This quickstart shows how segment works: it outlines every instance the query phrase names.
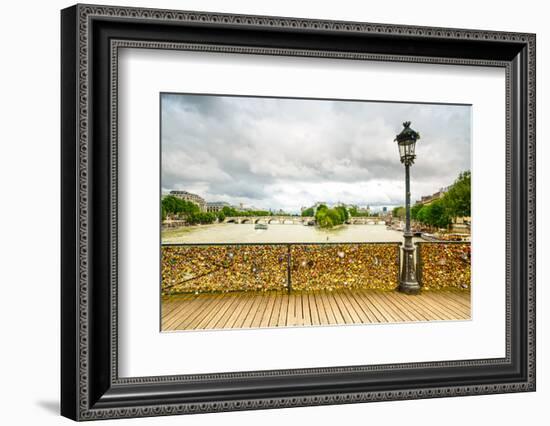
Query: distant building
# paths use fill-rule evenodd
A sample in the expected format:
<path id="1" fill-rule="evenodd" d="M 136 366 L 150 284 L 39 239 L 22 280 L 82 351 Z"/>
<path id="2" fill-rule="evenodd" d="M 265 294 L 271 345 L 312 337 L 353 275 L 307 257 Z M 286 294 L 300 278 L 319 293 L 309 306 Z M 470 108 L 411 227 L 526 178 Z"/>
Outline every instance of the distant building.
<path id="1" fill-rule="evenodd" d="M 212 213 L 216 213 L 220 211 L 225 207 L 231 207 L 229 203 L 223 202 L 206 202 L 206 212 Z"/>
<path id="2" fill-rule="evenodd" d="M 242 202 L 237 205 L 233 206 L 237 211 L 242 212 L 249 210 L 249 208 L 246 208 L 244 204 Z"/>
<path id="3" fill-rule="evenodd" d="M 430 195 L 422 196 L 421 199 L 416 201 L 416 204 L 428 205 L 432 203 L 434 201 L 442 198 L 449 189 L 450 187 L 448 186 L 446 187 L 440 188 L 440 190 Z"/>
<path id="4" fill-rule="evenodd" d="M 240 212 L 245 212 L 254 210 L 254 206 L 246 207 L 244 203 L 239 203 L 239 205 L 237 206 L 232 206 L 234 209 Z"/>
<path id="5" fill-rule="evenodd" d="M 206 202 L 203 198 L 196 194 L 191 193 L 187 191 L 179 190 L 172 190 L 169 194 L 180 199 L 191 202 L 197 205 L 202 212 L 206 211 Z"/>

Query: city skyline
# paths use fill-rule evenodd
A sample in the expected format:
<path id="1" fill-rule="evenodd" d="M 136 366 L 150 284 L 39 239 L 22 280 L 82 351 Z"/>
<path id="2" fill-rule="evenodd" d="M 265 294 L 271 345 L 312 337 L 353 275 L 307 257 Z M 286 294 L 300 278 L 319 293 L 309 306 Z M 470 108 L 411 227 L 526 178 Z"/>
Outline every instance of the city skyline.
<path id="1" fill-rule="evenodd" d="M 382 205 L 359 204 L 355 203 L 347 204 L 338 201 L 334 203 L 319 200 L 312 204 L 314 205 L 305 206 L 301 206 L 299 212 L 287 212 L 290 213 L 300 213 L 302 210 L 322 204 L 332 207 L 342 205 L 349 207 L 356 207 L 361 210 L 365 210 L 367 209 L 373 212 L 377 212 L 382 211 L 385 207 L 388 211 L 395 207 L 399 207 L 400 205 Z M 165 190 L 161 195 L 161 197 L 172 196 L 178 197 L 177 192 L 186 192 L 193 196 L 200 196 L 205 205 L 214 204 L 222 204 L 231 207 L 244 210 L 261 210 L 252 205 L 245 205 L 244 203 L 232 204 L 222 201 L 205 199 L 198 194 L 190 193 L 188 191 L 181 189 L 176 190 Z M 266 211 L 279 212 L 283 209 L 267 208 Z M 418 200 L 412 204 L 422 201 Z M 444 187 L 439 190 L 447 189 Z M 429 194 L 428 197 L 434 194 Z M 421 197 L 425 199 L 425 196 Z"/>
<path id="2" fill-rule="evenodd" d="M 299 213 L 301 208 L 310 206 L 319 201 L 377 208 L 402 205 L 404 201 L 404 176 L 394 139 L 406 119 L 412 121 L 412 127 L 422 135 L 417 145 L 417 161 L 412 169 L 412 201 L 436 192 L 441 188 L 452 184 L 460 172 L 471 169 L 470 156 L 471 106 L 462 105 L 420 104 L 216 96 L 205 95 L 161 94 L 162 118 L 162 194 L 174 189 L 197 193 L 208 201 L 220 201 L 235 205 L 242 204 L 262 210 L 281 210 L 291 213 Z"/>

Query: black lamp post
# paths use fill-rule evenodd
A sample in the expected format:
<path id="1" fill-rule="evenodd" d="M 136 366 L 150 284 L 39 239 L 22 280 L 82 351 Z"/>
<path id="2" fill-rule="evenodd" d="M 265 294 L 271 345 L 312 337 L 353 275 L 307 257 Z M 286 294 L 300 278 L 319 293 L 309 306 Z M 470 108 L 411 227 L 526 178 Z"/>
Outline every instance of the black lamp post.
<path id="1" fill-rule="evenodd" d="M 421 138 L 419 133 L 410 128 L 411 121 L 403 122 L 404 129 L 396 136 L 395 140 L 398 144 L 401 162 L 405 165 L 406 195 L 406 221 L 404 235 L 403 258 L 402 267 L 400 276 L 399 291 L 409 294 L 418 294 L 420 291 L 420 286 L 417 280 L 414 261 L 414 254 L 415 250 L 411 240 L 413 236 L 410 226 L 410 167 L 414 162 L 416 141 Z"/>

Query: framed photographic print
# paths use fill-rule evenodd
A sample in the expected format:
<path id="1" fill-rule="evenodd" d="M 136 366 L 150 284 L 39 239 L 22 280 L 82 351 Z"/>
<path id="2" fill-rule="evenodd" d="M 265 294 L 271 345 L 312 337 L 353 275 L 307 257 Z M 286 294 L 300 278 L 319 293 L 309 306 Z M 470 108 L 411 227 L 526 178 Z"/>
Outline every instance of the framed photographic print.
<path id="1" fill-rule="evenodd" d="M 535 36 L 531 34 L 84 5 L 62 10 L 62 414 L 75 420 L 131 417 L 527 391 L 535 390 Z"/>

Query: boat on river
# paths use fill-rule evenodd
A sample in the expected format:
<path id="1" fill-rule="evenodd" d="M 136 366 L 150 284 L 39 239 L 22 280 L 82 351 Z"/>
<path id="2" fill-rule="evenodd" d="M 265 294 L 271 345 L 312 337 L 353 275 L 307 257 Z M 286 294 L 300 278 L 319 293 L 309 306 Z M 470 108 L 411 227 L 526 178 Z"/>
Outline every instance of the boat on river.
<path id="1" fill-rule="evenodd" d="M 268 229 L 268 225 L 263 223 L 259 223 L 255 224 L 255 225 L 254 229 L 259 230 L 266 230 Z"/>

